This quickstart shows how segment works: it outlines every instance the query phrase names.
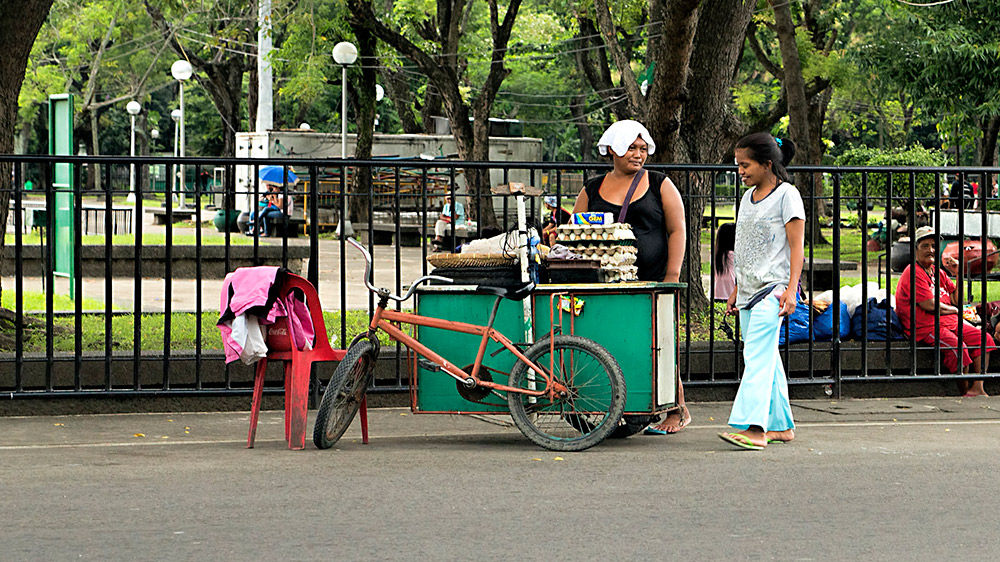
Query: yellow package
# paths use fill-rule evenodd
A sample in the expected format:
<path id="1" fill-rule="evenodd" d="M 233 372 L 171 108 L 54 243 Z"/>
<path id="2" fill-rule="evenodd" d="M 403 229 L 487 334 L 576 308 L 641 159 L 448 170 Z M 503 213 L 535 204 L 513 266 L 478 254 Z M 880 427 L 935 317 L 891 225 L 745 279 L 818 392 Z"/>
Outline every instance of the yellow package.
<path id="1" fill-rule="evenodd" d="M 584 305 L 584 300 L 577 298 L 573 299 L 573 302 L 571 306 L 571 299 L 566 296 L 560 296 L 559 303 L 559 308 L 564 312 L 572 312 L 573 316 L 578 316 L 582 313 L 582 309 Z"/>

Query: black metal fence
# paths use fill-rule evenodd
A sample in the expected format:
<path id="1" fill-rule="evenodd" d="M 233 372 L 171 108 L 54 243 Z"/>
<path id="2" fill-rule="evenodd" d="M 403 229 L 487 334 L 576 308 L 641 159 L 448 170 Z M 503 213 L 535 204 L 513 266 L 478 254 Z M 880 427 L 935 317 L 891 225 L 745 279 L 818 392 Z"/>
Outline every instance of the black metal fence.
<path id="1" fill-rule="evenodd" d="M 253 368 L 236 363 L 225 366 L 215 322 L 219 314 L 215 299 L 225 273 L 243 265 L 277 264 L 300 272 L 320 289 L 325 310 L 334 313 L 330 329 L 337 342 L 348 342 L 374 303 L 370 296 L 348 298 L 360 283 L 360 268 L 351 266 L 347 243 L 329 230 L 353 209 L 367 218 L 358 230 L 378 264 L 375 283 L 399 292 L 411 279 L 428 271 L 426 257 L 442 194 L 463 195 L 471 217 L 482 217 L 491 205 L 502 230 L 513 226 L 514 204 L 509 198 L 468 194 L 464 182 L 474 170 L 491 176 L 490 183 L 519 181 L 540 187 L 563 203 L 575 198 L 582 180 L 608 170 L 605 164 L 428 161 L 418 160 L 240 159 L 7 156 L 0 161 L 14 164 L 2 265 L 3 306 L 11 311 L 0 322 L 0 391 L 12 398 L 71 396 L 199 395 L 249 394 L 252 390 Z M 870 297 L 889 297 L 914 252 L 912 233 L 923 223 L 960 242 L 958 256 L 964 258 L 954 277 L 962 304 L 979 304 L 983 321 L 990 321 L 989 301 L 1000 301 L 1000 284 L 983 262 L 997 263 L 989 238 L 1000 236 L 1000 205 L 993 186 L 1000 168 L 815 167 L 795 169 L 807 212 L 803 297 L 810 299 L 831 288 L 828 313 L 807 306 L 805 341 L 782 348 L 790 383 L 838 386 L 845 382 L 996 378 L 984 361 L 979 373 L 943 373 L 941 357 L 952 348 L 907 339 L 871 341 L 867 303 Z M 688 258 L 681 280 L 690 286 L 682 298 L 679 371 L 689 387 L 737 384 L 742 366 L 738 322 L 722 315 L 723 306 L 711 296 L 718 226 L 733 219 L 742 193 L 732 165 L 649 166 L 668 174 L 682 193 L 688 226 Z M 303 182 L 281 185 L 282 195 L 299 201 L 306 214 L 280 220 L 281 241 L 245 236 L 237 207 L 255 210 L 262 197 L 257 171 L 264 165 L 292 166 Z M 194 181 L 184 192 L 187 208 L 179 208 L 170 197 L 181 192 L 177 186 L 129 185 L 131 164 L 138 170 L 162 165 L 171 179 L 182 166 L 223 178 L 222 184 Z M 397 352 L 395 362 L 377 377 L 375 391 L 404 391 L 408 385 L 406 366 Z M 855 311 L 841 308 L 849 287 L 860 318 L 856 333 L 834 329 L 827 339 L 815 331 L 824 321 L 838 327 Z M 372 177 L 368 191 L 342 190 L 339 178 Z M 72 185 L 57 184 L 57 165 L 71 164 Z M 206 215 L 191 212 L 215 203 L 214 229 L 200 223 Z M 86 174 L 101 173 L 101 190 L 86 190 Z M 982 186 L 974 194 L 948 188 L 954 181 Z M 529 199 L 528 215 L 541 219 L 541 198 Z M 488 234 L 479 219 L 469 236 Z M 396 243 L 379 245 L 381 233 Z M 416 240 L 417 248 L 403 247 L 404 240 Z M 147 213 L 164 225 L 149 225 Z M 277 377 L 268 392 L 281 390 Z"/>

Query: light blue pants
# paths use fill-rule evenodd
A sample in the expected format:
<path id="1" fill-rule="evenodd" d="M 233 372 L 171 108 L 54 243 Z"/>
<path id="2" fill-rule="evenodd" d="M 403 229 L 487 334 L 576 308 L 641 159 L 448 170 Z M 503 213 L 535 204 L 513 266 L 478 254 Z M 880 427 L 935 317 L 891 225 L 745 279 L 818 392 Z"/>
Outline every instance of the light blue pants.
<path id="1" fill-rule="evenodd" d="M 750 426 L 759 426 L 765 431 L 782 431 L 795 428 L 788 396 L 787 381 L 779 352 L 778 342 L 783 318 L 778 315 L 780 309 L 777 295 L 772 295 L 763 299 L 750 310 L 740 310 L 740 324 L 744 340 L 744 356 L 745 368 L 728 424 L 743 431 Z"/>

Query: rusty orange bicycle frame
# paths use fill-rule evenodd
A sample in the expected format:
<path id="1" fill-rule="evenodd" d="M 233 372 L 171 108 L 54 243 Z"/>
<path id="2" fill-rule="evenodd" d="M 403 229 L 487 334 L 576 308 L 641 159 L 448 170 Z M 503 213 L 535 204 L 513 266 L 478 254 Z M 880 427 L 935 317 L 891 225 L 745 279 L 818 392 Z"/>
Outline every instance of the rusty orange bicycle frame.
<path id="1" fill-rule="evenodd" d="M 550 363 L 548 372 L 529 360 L 510 340 L 492 327 L 483 326 L 428 317 L 386 309 L 381 303 L 376 309 L 369 327 L 370 334 L 379 329 L 384 331 L 394 340 L 405 345 L 436 364 L 452 377 L 464 383 L 474 379 L 477 386 L 501 391 L 518 393 L 536 397 L 546 397 L 553 400 L 568 393 L 568 387 L 554 380 L 550 373 L 554 370 L 555 354 L 550 352 Z M 395 326 L 390 322 L 396 322 L 482 336 L 472 373 L 467 373 L 454 365 Z M 537 373 L 541 374 L 546 384 L 544 390 L 534 390 L 517 388 L 480 379 L 478 375 L 490 339 L 500 344 Z"/>

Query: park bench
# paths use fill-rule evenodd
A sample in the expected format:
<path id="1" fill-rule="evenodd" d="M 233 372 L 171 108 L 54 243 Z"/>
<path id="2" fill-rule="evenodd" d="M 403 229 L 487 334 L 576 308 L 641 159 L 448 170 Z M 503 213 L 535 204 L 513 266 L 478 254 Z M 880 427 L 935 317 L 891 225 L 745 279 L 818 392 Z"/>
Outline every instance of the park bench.
<path id="1" fill-rule="evenodd" d="M 197 214 L 197 210 L 193 209 L 171 209 L 171 219 L 173 223 L 177 223 L 181 222 L 194 220 Z M 167 223 L 168 209 L 164 208 L 152 208 L 145 211 L 153 215 L 153 225 L 164 225 Z"/>
<path id="2" fill-rule="evenodd" d="M 286 222 L 286 218 L 271 218 L 267 219 L 269 224 L 268 231 L 277 237 L 283 237 L 294 238 L 298 237 L 300 231 L 305 233 L 306 225 L 305 218 L 289 217 Z"/>
<path id="3" fill-rule="evenodd" d="M 397 225 L 393 223 L 381 222 L 373 222 L 369 230 L 369 223 L 353 223 L 354 232 L 361 236 L 362 243 L 368 243 L 369 232 L 371 231 L 372 243 L 376 245 L 392 245 L 395 241 Z M 421 224 L 399 224 L 399 238 L 398 245 L 405 247 L 420 247 L 426 236 L 433 235 L 433 226 L 429 226 L 425 229 Z"/>

